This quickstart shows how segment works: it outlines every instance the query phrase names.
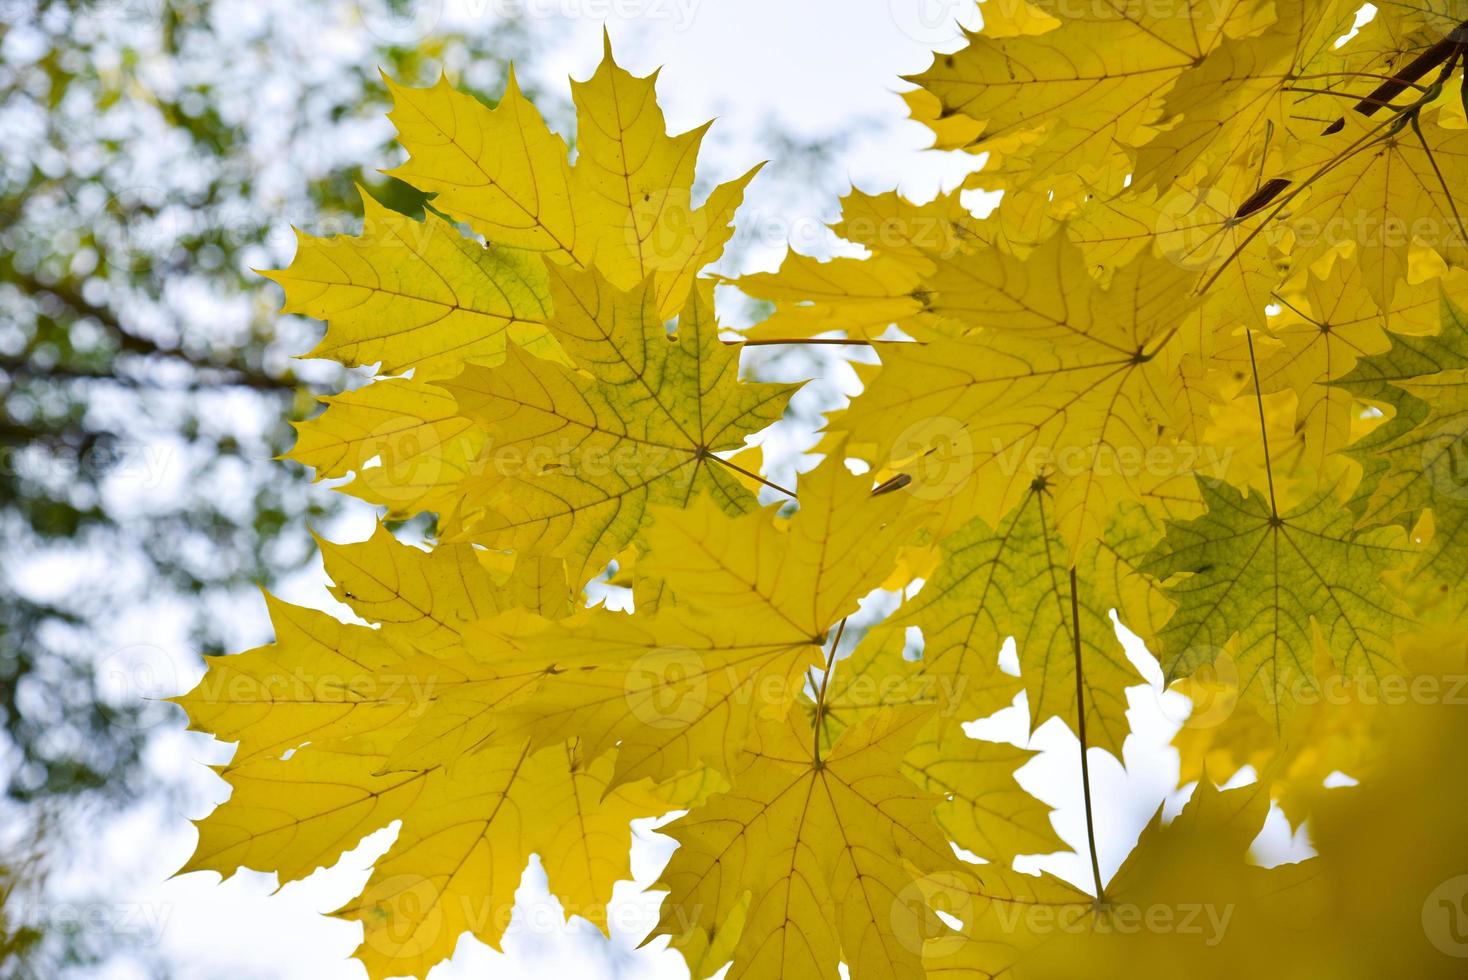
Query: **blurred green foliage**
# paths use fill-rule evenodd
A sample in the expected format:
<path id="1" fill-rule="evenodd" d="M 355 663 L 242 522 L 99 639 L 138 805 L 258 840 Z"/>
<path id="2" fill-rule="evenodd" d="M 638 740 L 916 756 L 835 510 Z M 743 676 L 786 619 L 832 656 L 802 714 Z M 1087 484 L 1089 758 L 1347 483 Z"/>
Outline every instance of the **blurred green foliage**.
<path id="1" fill-rule="evenodd" d="M 290 358 L 311 347 L 320 325 L 277 316 L 278 290 L 250 270 L 288 263 L 294 247 L 291 223 L 319 234 L 358 228 L 357 184 L 406 214 L 421 210 L 422 198 L 374 169 L 396 159 L 379 68 L 397 78 L 424 84 L 445 69 L 492 96 L 510 58 L 529 54 L 532 33 L 517 22 L 481 23 L 459 33 L 377 0 L 99 0 L 71 3 L 0 0 L 0 384 L 0 949 L 0 977 L 53 976 L 66 965 L 108 956 L 109 937 L 49 934 L 15 911 L 43 891 L 53 855 L 87 807 L 124 802 L 144 788 L 140 760 L 151 723 L 171 710 L 108 682 L 107 665 L 120 645 L 115 626 L 129 615 L 181 621 L 197 652 L 220 652 L 241 600 L 305 563 L 315 552 L 307 531 L 330 515 L 328 494 L 310 491 L 303 468 L 274 461 L 293 441 L 288 422 L 318 410 L 313 395 L 353 384 L 329 366 Z"/>

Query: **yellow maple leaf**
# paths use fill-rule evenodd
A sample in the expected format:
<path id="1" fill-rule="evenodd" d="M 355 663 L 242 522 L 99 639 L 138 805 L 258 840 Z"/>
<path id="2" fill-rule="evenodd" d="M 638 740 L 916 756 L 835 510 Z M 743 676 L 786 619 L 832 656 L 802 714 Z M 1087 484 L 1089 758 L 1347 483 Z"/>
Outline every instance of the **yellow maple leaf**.
<path id="1" fill-rule="evenodd" d="M 366 220 L 361 237 L 317 238 L 298 233 L 298 254 L 287 269 L 266 273 L 286 289 L 285 312 L 302 313 L 330 323 L 325 337 L 307 357 L 330 357 L 350 366 L 379 364 L 385 374 L 412 370 L 418 380 L 455 374 L 466 361 L 498 362 L 511 341 L 547 353 L 554 351 L 542 325 L 549 310 L 545 274 L 539 259 L 521 251 L 492 244 L 487 247 L 461 236 L 449 223 L 429 212 L 421 223 L 387 209 L 362 192 Z"/>
<path id="2" fill-rule="evenodd" d="M 944 513 L 939 532 L 955 530 L 976 513 L 993 526 L 1040 481 L 1053 493 L 1055 523 L 1072 551 L 1100 535 L 1111 507 L 1143 499 L 1163 513 L 1184 513 L 1194 497 L 1190 473 L 1204 462 L 1200 453 L 1167 435 L 1174 407 L 1168 394 L 1184 344 L 1173 342 L 1194 301 L 1186 289 L 1188 271 L 1144 255 L 1116 273 L 1107 289 L 1092 278 L 1074 247 L 1058 235 L 1022 261 L 992 248 L 948 263 L 935 277 L 935 309 L 973 332 L 923 345 L 884 346 L 884 364 L 860 397 L 832 423 L 871 459 L 884 465 L 914 464 L 910 491 Z"/>
<path id="3" fill-rule="evenodd" d="M 651 617 L 596 610 L 520 640 L 526 666 L 542 666 L 551 673 L 538 693 L 512 710 L 542 741 L 581 737 L 588 756 L 618 746 L 617 782 L 649 776 L 661 780 L 706 763 L 729 773 L 738 763 L 758 717 L 782 717 L 803 693 L 806 670 L 821 664 L 821 651 L 863 597 L 884 582 L 900 548 L 913 534 L 916 516 L 899 495 L 872 496 L 870 479 L 850 474 L 835 455 L 811 473 L 801 487 L 806 502 L 787 522 L 769 508 L 732 518 L 705 497 L 685 509 L 661 509 L 649 535 L 649 554 L 638 562 L 637 573 L 670 582 L 677 601 L 664 601 Z"/>
<path id="4" fill-rule="evenodd" d="M 656 309 L 652 279 L 631 291 L 619 290 L 597 274 L 554 269 L 551 282 L 556 311 L 550 325 L 576 369 L 515 352 L 498 368 L 471 367 L 445 387 L 455 396 L 460 414 L 484 426 L 492 459 L 458 489 L 463 503 L 453 533 L 491 546 L 566 558 L 571 581 L 583 583 L 637 538 L 653 506 L 683 504 L 704 492 L 735 513 L 756 503 L 728 461 L 719 455 L 740 448 L 745 437 L 776 421 L 796 386 L 739 382 L 737 352 L 721 345 L 708 301 L 695 289 L 671 334 Z"/>
<path id="5" fill-rule="evenodd" d="M 602 62 L 589 81 L 573 83 L 578 132 L 576 164 L 570 164 L 564 140 L 552 133 L 511 77 L 504 96 L 493 110 L 442 81 L 426 90 L 391 85 L 396 102 L 392 117 L 411 159 L 390 173 L 436 196 L 435 205 L 492 241 L 543 254 L 554 263 L 583 268 L 594 267 L 618 287 L 630 290 L 651 275 L 655 282 L 656 308 L 663 317 L 673 317 L 683 306 L 696 273 L 718 257 L 731 234 L 729 224 L 757 167 L 734 181 L 717 186 L 699 208 L 691 204 L 695 164 L 706 125 L 678 136 L 669 136 L 654 94 L 655 75 L 638 78 L 615 64 L 608 37 Z"/>
<path id="6" fill-rule="evenodd" d="M 666 803 L 636 788 L 609 790 L 606 780 L 613 764 L 609 758 L 583 766 L 565 746 L 534 753 L 506 748 L 478 753 L 451 774 L 437 769 L 413 775 L 422 782 L 421 795 L 401 818 L 404 822 L 392 847 L 377 863 L 361 895 L 333 914 L 364 923 L 364 941 L 357 953 L 371 978 L 420 975 L 451 953 L 465 931 L 496 948 L 509 924 L 516 889 L 531 853 L 540 854 L 553 893 L 561 897 L 566 910 L 606 928 L 605 907 L 615 880 L 629 878 L 630 820 L 663 813 Z M 294 806 L 311 806 L 313 797 L 304 793 L 292 797 Z"/>
<path id="7" fill-rule="evenodd" d="M 311 420 L 295 423 L 298 438 L 288 457 L 313 468 L 317 480 L 355 475 L 344 491 L 403 516 L 432 510 L 447 519 L 458 509 L 460 484 L 480 466 L 486 445 L 477 425 L 458 415 L 454 399 L 439 386 L 413 378 L 388 378 L 349 392 L 323 398 L 326 410 Z"/>
<path id="8" fill-rule="evenodd" d="M 801 725 L 770 724 L 759 732 L 759 744 L 735 778 L 735 788 L 664 829 L 681 844 L 658 882 L 668 893 L 659 930 L 681 933 L 693 925 L 714 936 L 737 911 L 743 919 L 727 976 L 835 977 L 843 960 L 854 978 L 921 978 L 923 939 L 944 928 L 929 908 L 918 878 L 959 868 L 931 813 L 940 798 L 922 791 L 896 772 L 905 744 L 926 721 L 921 711 L 870 722 L 847 730 L 828 754 L 814 755 L 811 734 Z"/>
<path id="9" fill-rule="evenodd" d="M 205 675 L 191 691 L 175 700 L 187 710 L 193 727 L 238 745 L 232 766 L 260 757 L 277 756 L 308 741 L 328 741 L 398 725 L 422 710 L 425 694 L 412 688 L 401 666 L 414 655 L 410 649 L 366 627 L 345 623 L 321 612 L 285 603 L 266 594 L 266 603 L 277 636 L 272 643 L 232 656 L 211 659 Z"/>
<path id="10" fill-rule="evenodd" d="M 1186 0 L 1166 10 L 1145 10 L 1128 17 L 1104 4 L 1080 13 L 1056 4 L 1062 18 L 1057 29 L 1034 35 L 998 37 L 970 33 L 968 46 L 952 54 L 938 55 L 929 70 L 912 79 L 939 100 L 938 119 L 962 116 L 982 125 L 982 140 L 1000 139 L 1040 131 L 1041 139 L 1024 151 L 1027 183 L 1064 173 L 1111 168 L 1116 156 L 1150 138 L 1166 91 L 1229 38 L 1244 37 L 1261 30 L 1273 21 L 1272 4 L 1238 0 L 1223 5 Z"/>

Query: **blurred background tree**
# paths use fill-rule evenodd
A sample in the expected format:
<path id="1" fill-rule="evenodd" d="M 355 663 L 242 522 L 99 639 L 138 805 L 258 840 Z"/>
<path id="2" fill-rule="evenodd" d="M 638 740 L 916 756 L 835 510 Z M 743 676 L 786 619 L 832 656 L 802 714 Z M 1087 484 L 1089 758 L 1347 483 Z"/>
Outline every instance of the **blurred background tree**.
<path id="1" fill-rule="evenodd" d="M 260 584 L 268 586 L 313 557 L 308 528 L 329 517 L 330 495 L 310 491 L 305 469 L 273 460 L 293 442 L 288 421 L 316 411 L 313 395 L 352 384 L 325 364 L 290 359 L 313 346 L 320 324 L 277 316 L 278 290 L 250 269 L 285 265 L 293 251 L 292 222 L 317 234 L 358 229 L 357 184 L 399 211 L 422 210 L 414 191 L 369 169 L 391 159 L 387 95 L 376 70 L 422 85 L 444 68 L 491 97 L 510 59 L 530 52 L 530 29 L 510 20 L 466 38 L 417 22 L 424 9 L 324 0 L 95 0 L 70 3 L 0 0 L 0 564 L 0 976 L 54 976 L 61 966 L 103 958 L 97 934 L 45 928 L 30 915 L 63 842 L 56 827 L 82 825 L 86 809 L 135 793 L 152 717 L 170 706 L 136 702 L 160 666 L 149 650 L 118 649 L 107 628 L 121 610 L 162 610 L 183 620 L 198 652 L 238 648 L 230 610 Z M 339 23 L 340 37 L 308 28 Z"/>

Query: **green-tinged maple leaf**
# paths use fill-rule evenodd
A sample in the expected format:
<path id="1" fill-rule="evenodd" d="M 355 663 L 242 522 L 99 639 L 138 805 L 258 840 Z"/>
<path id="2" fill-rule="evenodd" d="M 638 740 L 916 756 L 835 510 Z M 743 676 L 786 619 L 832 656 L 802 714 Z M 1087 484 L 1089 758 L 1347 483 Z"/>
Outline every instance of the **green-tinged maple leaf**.
<path id="1" fill-rule="evenodd" d="M 1468 297 L 1468 270 L 1447 268 L 1434 256 L 1418 251 L 1421 279 L 1378 282 L 1382 269 L 1351 258 L 1337 257 L 1325 275 L 1312 266 L 1302 289 L 1280 292 L 1281 310 L 1269 329 L 1274 348 L 1261 350 L 1258 365 L 1259 382 L 1265 393 L 1288 390 L 1297 396 L 1297 424 L 1306 447 L 1306 462 L 1320 473 L 1321 486 L 1332 482 L 1330 455 L 1338 452 L 1360 433 L 1360 409 L 1349 386 L 1342 383 L 1362 359 L 1374 359 L 1392 346 L 1392 335 L 1403 335 L 1407 341 L 1439 331 L 1444 297 Z M 1249 370 L 1247 348 L 1242 343 L 1234 347 L 1241 372 Z M 1386 301 L 1378 299 L 1379 290 L 1386 292 Z"/>
<path id="2" fill-rule="evenodd" d="M 1440 332 L 1431 335 L 1395 337 L 1391 350 L 1364 360 L 1335 384 L 1358 397 L 1391 409 L 1393 416 L 1351 448 L 1351 454 L 1363 464 L 1367 474 L 1357 495 L 1363 525 L 1398 522 L 1410 525 L 1428 510 L 1432 516 L 1432 537 L 1417 566 L 1404 578 L 1404 584 L 1419 590 L 1412 604 L 1456 618 L 1468 611 L 1468 602 L 1459 586 L 1468 570 L 1468 315 L 1444 299 Z"/>
<path id="3" fill-rule="evenodd" d="M 944 702 L 963 719 L 987 715 L 1008 704 L 1009 685 L 987 683 L 1005 638 L 1014 637 L 1020 665 L 1019 683 L 1026 692 L 1033 726 L 1057 716 L 1074 728 L 1078 720 L 1078 688 L 1082 693 L 1091 744 L 1119 755 L 1128 730 L 1126 688 L 1144 682 L 1127 658 L 1111 618 L 1112 609 L 1132 631 L 1150 638 L 1168 617 L 1170 603 L 1137 566 L 1160 535 L 1160 529 L 1143 509 L 1134 505 L 1120 510 L 1103 539 L 1087 544 L 1078 555 L 1072 577 L 1069 553 L 1055 528 L 1049 489 L 1040 484 L 993 530 L 979 520 L 943 541 L 943 557 L 933 578 L 878 631 L 877 640 L 888 630 L 921 629 L 925 646 L 915 675 L 934 679 L 937 693 L 952 692 Z"/>
<path id="4" fill-rule="evenodd" d="M 796 386 L 739 382 L 737 351 L 721 345 L 708 301 L 694 290 L 671 335 L 656 311 L 651 279 L 628 293 L 611 286 L 598 274 L 554 269 L 551 281 L 556 313 L 549 326 L 575 364 L 575 369 L 518 353 L 496 368 L 472 368 L 445 386 L 456 398 L 461 414 L 483 425 L 493 455 L 489 465 L 460 488 L 462 536 L 490 546 L 566 558 L 572 582 L 583 583 L 638 537 L 654 506 L 684 505 L 703 492 L 736 514 L 755 506 L 755 498 L 719 454 L 739 448 L 746 437 L 778 419 Z"/>
<path id="5" fill-rule="evenodd" d="M 1377 403 L 1391 411 L 1391 417 L 1352 447 L 1351 452 L 1369 473 L 1358 494 L 1362 523 L 1412 522 L 1423 509 L 1459 500 L 1465 479 L 1461 471 L 1464 433 L 1468 426 L 1468 313 L 1450 303 L 1441 301 L 1441 330 L 1424 336 L 1396 336 L 1390 350 L 1365 359 L 1333 384 L 1366 401 Z"/>
<path id="6" fill-rule="evenodd" d="M 1275 513 L 1268 498 L 1256 491 L 1244 496 L 1223 483 L 1200 481 L 1208 513 L 1189 522 L 1170 524 L 1164 541 L 1142 566 L 1148 573 L 1171 581 L 1164 591 L 1178 609 L 1157 634 L 1158 653 L 1169 681 L 1188 674 L 1229 650 L 1238 666 L 1241 691 L 1266 703 L 1276 720 L 1289 713 L 1298 699 L 1315 693 L 1315 651 L 1322 646 L 1347 677 L 1377 677 L 1398 668 L 1393 636 L 1407 625 L 1402 606 L 1383 579 L 1383 574 L 1415 555 L 1402 529 L 1354 530 L 1355 519 L 1335 495 L 1321 492 L 1287 512 Z"/>

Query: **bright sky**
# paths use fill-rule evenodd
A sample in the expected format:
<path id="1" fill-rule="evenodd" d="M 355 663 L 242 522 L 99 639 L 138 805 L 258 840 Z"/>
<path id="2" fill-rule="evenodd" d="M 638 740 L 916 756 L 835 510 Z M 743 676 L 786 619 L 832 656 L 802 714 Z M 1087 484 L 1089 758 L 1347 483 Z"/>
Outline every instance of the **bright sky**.
<path id="1" fill-rule="evenodd" d="M 620 62 L 640 75 L 663 64 L 658 90 L 672 129 L 682 130 L 719 116 L 710 144 L 711 177 L 726 178 L 777 152 L 763 138 L 770 119 L 808 135 L 836 134 L 863 125 L 865 134 L 840 153 L 833 178 L 875 192 L 895 187 L 920 200 L 954 184 L 973 166 L 973 158 L 924 151 L 926 131 L 905 119 L 898 76 L 926 68 L 932 48 L 957 46 L 956 17 L 976 21 L 973 3 L 949 0 L 451 0 L 445 16 L 463 27 L 511 8 L 549 17 L 554 47 L 535 67 L 542 85 L 555 90 L 568 74 L 585 79 L 600 58 L 603 22 L 610 30 Z M 277 890 L 271 876 L 243 872 L 222 885 L 209 873 L 164 881 L 190 854 L 195 836 L 186 818 L 201 816 L 223 796 L 223 786 L 202 764 L 222 761 L 228 753 L 202 736 L 181 733 L 176 726 L 158 731 L 150 755 L 151 770 L 170 779 L 188 773 L 182 800 L 157 801 L 100 825 L 79 860 L 78 887 L 113 880 L 111 920 L 157 948 L 177 975 L 195 978 L 336 980 L 366 975 L 348 956 L 359 940 L 360 928 L 321 916 L 356 894 L 390 835 L 379 833 L 326 872 Z M 432 978 L 566 976 L 587 980 L 605 977 L 687 977 L 681 958 L 657 945 L 634 949 L 654 920 L 657 899 L 621 885 L 610 943 L 579 919 L 567 927 L 532 867 L 502 955 L 464 939 L 453 962 L 436 969 Z M 1135 722 L 1145 734 L 1128 742 L 1126 773 L 1110 757 L 1095 756 L 1092 773 L 1104 873 L 1111 874 L 1176 780 L 1176 760 L 1165 744 L 1172 730 L 1156 694 L 1139 687 L 1132 691 Z M 1064 839 L 1085 849 L 1076 742 L 1057 724 L 1041 730 L 1033 745 L 1051 750 L 1025 769 L 1024 785 L 1058 808 L 1056 822 Z M 809 214 L 791 213 L 788 201 L 770 201 L 756 182 L 738 224 L 764 228 L 749 250 L 746 266 L 774 267 L 790 238 L 804 251 L 821 251 L 828 243 L 816 229 L 835 214 L 834 195 Z M 166 617 L 148 609 L 123 624 L 119 645 L 138 644 L 157 690 L 170 694 L 189 687 L 198 675 L 184 638 L 167 636 Z M 641 826 L 633 866 L 642 884 L 653 880 L 672 845 Z M 333 605 L 319 570 L 282 588 L 286 599 L 329 609 Z M 360 509 L 326 532 L 337 541 L 366 538 L 373 517 Z M 1067 854 L 1035 863 L 1078 882 L 1090 881 L 1086 859 Z M 376 31 L 422 32 L 437 22 L 435 0 L 423 0 L 416 23 L 376 25 Z M 240 611 L 243 635 L 254 641 L 267 634 L 262 602 Z M 979 729 L 1011 738 L 1023 716 L 1013 710 Z M 145 976 L 114 963 L 99 976 Z M 1156 668 L 1139 649 L 1135 654 L 1155 680 Z M 1175 715 L 1185 702 L 1169 694 L 1168 707 Z M 302 23 L 302 32 L 340 27 Z"/>

